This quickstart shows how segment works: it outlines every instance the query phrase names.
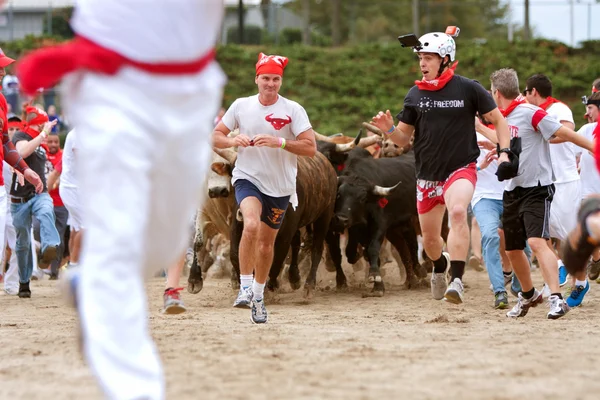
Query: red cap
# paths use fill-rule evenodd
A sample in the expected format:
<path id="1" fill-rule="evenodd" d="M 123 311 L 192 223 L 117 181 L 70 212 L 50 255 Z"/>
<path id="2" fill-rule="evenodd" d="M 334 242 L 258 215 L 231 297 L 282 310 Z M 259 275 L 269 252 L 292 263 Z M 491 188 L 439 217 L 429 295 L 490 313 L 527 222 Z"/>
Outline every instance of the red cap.
<path id="1" fill-rule="evenodd" d="M 4 68 L 13 63 L 15 60 L 6 56 L 1 48 L 0 49 L 0 68 Z"/>
<path id="2" fill-rule="evenodd" d="M 267 74 L 274 74 L 282 76 L 283 75 L 283 71 L 288 63 L 288 58 L 280 56 L 274 55 L 265 55 L 262 51 L 259 55 L 258 61 L 256 65 L 256 75 Z"/>
<path id="3" fill-rule="evenodd" d="M 31 120 L 27 122 L 24 123 L 29 126 L 34 125 L 39 125 L 49 121 L 49 120 L 48 116 L 46 112 L 36 107 L 31 106 L 27 106 L 25 110 L 25 115 L 27 116 L 31 114 L 36 114 L 36 116 Z"/>

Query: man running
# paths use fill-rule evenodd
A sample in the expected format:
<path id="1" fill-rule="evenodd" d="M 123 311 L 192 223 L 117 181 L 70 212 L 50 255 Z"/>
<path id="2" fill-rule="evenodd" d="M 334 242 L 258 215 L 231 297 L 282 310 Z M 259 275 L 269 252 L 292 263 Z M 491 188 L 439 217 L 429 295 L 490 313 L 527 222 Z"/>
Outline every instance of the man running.
<path id="1" fill-rule="evenodd" d="M 271 56 L 260 53 L 256 68 L 255 82 L 258 88 L 258 95 L 237 99 L 227 111 L 213 132 L 213 141 L 216 148 L 238 147 L 238 156 L 232 178 L 237 202 L 241 211 L 244 226 L 239 249 L 241 287 L 233 307 L 251 307 L 251 320 L 255 323 L 267 323 L 268 317 L 263 298 L 264 289 L 273 258 L 273 246 L 289 203 L 297 205 L 296 190 L 297 156 L 314 156 L 316 152 L 315 136 L 306 112 L 301 105 L 278 94 L 282 84 L 284 69 L 289 61 L 286 57 Z M 233 138 L 228 137 L 229 132 L 239 127 L 240 134 Z"/>
<path id="2" fill-rule="evenodd" d="M 159 357 L 148 329 L 147 304 L 143 278 L 172 263 L 181 255 L 187 243 L 189 222 L 198 203 L 211 156 L 211 130 L 214 116 L 220 106 L 225 76 L 215 60 L 215 45 L 219 37 L 224 9 L 222 0 L 147 0 L 142 3 L 118 0 L 87 0 L 78 2 L 70 23 L 77 37 L 66 44 L 33 52 L 20 62 L 18 71 L 23 91 L 31 95 L 39 88 L 53 87 L 66 73 L 64 101 L 69 120 L 77 130 L 79 186 L 85 226 L 86 244 L 82 250 L 78 279 L 69 280 L 77 298 L 85 355 L 107 398 L 152 400 L 165 398 L 164 377 Z"/>
<path id="3" fill-rule="evenodd" d="M 490 94 L 477 82 L 455 74 L 456 46 L 453 36 L 458 36 L 458 27 L 449 27 L 446 33 L 437 32 L 424 35 L 413 48 L 419 58 L 419 64 L 423 77 L 408 93 L 404 100 L 404 108 L 397 116 L 399 121 L 397 126 L 393 126 L 393 118 L 389 110 L 384 113 L 380 111 L 373 119 L 373 123 L 389 135 L 390 139 L 400 147 L 407 145 L 413 133 L 417 175 L 417 206 L 425 251 L 435 264 L 431 279 L 432 298 L 462 304 L 464 290 L 462 282 L 469 245 L 469 230 L 467 222 L 467 209 L 472 198 L 477 178 L 476 161 L 480 153 L 477 143 L 474 123 L 477 112 L 495 126 L 501 149 L 498 164 L 508 163 L 509 134 L 507 125 Z M 447 245 L 449 253 L 442 252 L 444 242 L 440 234 L 442 222 L 447 208 L 451 226 Z M 451 281 L 448 286 L 445 273 L 449 264 L 451 272 Z"/>

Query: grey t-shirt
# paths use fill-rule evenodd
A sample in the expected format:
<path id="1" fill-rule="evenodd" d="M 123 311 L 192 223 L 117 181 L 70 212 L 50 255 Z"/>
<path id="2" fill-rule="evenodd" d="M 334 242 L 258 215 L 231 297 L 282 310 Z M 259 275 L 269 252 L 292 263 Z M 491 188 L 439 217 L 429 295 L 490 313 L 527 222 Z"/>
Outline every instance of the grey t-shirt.
<path id="1" fill-rule="evenodd" d="M 518 187 L 527 188 L 539 185 L 545 186 L 553 183 L 554 177 L 550 153 L 549 141 L 561 126 L 560 122 L 550 116 L 543 109 L 530 104 L 524 103 L 517 106 L 506 118 L 512 138 L 521 138 L 522 151 L 519 157 L 519 165 L 518 176 L 508 181 L 506 190 L 510 191 Z"/>

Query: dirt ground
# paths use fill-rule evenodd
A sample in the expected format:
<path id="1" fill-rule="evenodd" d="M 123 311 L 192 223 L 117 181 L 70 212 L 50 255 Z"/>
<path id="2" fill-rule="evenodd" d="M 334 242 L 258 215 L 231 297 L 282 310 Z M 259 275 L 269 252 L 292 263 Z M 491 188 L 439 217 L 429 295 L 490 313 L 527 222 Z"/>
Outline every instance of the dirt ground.
<path id="1" fill-rule="evenodd" d="M 182 293 L 189 312 L 176 316 L 161 315 L 163 279 L 156 278 L 148 283 L 152 333 L 158 345 L 167 377 L 167 397 L 171 399 L 354 399 L 596 399 L 600 390 L 599 370 L 600 322 L 599 286 L 594 282 L 583 307 L 571 311 L 565 318 L 554 321 L 546 319 L 547 306 L 532 309 L 525 319 L 507 320 L 504 311 L 495 311 L 486 273 L 468 271 L 464 279 L 468 286 L 464 305 L 458 306 L 432 300 L 428 290 L 408 291 L 401 289 L 397 267 L 388 263 L 385 279 L 388 288 L 384 298 L 363 298 L 360 284 L 365 272 L 352 273 L 354 286 L 347 294 L 324 289 L 334 285 L 334 274 L 321 272 L 320 290 L 311 302 L 304 301 L 301 291 L 279 293 L 267 301 L 270 323 L 260 326 L 250 324 L 250 310 L 232 309 L 233 294 L 228 279 L 208 279 L 202 292 L 197 295 Z M 55 282 L 39 281 L 32 285 L 33 297 L 29 300 L 0 294 L 0 399 L 97 399 L 102 397 L 76 347 L 75 313 L 64 306 Z M 541 282 L 540 273 L 535 272 L 536 283 Z"/>

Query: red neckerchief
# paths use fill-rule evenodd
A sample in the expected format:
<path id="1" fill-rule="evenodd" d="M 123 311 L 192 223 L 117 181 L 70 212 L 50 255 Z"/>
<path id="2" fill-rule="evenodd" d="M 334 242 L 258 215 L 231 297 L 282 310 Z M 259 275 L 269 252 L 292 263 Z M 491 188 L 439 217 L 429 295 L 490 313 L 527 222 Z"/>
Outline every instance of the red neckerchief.
<path id="1" fill-rule="evenodd" d="M 505 110 L 501 109 L 500 110 L 503 116 L 506 118 L 518 105 L 526 103 L 526 100 L 524 96 L 520 95 L 518 97 L 514 99 L 511 103 Z"/>
<path id="2" fill-rule="evenodd" d="M 547 97 L 546 101 L 538 106 L 544 110 L 547 110 L 551 105 L 557 103 L 561 103 L 560 101 L 554 98 L 549 96 L 550 97 Z"/>
<path id="3" fill-rule="evenodd" d="M 433 91 L 437 91 L 443 88 L 454 76 L 456 67 L 457 67 L 458 61 L 456 61 L 450 68 L 445 71 L 437 78 L 433 80 L 429 81 L 423 79 L 419 81 L 415 81 L 415 85 L 422 90 Z"/>
<path id="4" fill-rule="evenodd" d="M 29 126 L 25 126 L 22 131 L 34 139 L 41 133 L 35 130 Z M 49 150 L 46 144 L 45 143 L 41 143 L 40 146 L 44 148 L 47 154 L 48 152 L 49 154 Z"/>

